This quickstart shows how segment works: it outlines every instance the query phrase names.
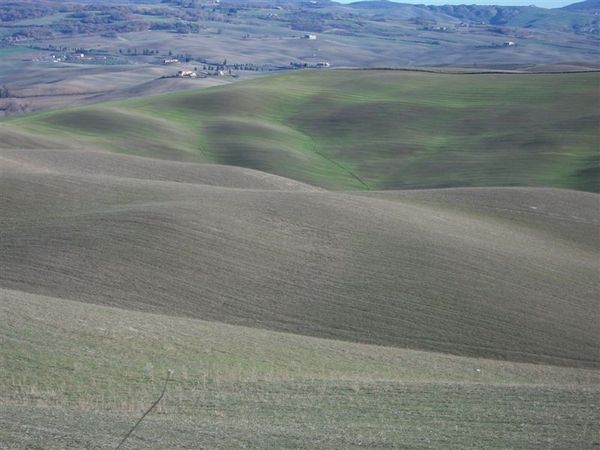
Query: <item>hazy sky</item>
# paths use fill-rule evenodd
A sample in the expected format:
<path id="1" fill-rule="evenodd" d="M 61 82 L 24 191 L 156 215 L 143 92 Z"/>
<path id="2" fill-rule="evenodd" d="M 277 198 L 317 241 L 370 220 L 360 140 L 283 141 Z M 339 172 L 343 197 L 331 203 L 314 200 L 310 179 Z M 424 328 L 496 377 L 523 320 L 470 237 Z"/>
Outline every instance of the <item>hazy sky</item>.
<path id="1" fill-rule="evenodd" d="M 568 5 L 576 2 L 580 0 L 508 0 L 449 0 L 402 0 L 401 3 L 441 5 L 448 4 L 470 4 L 493 5 L 508 5 L 512 6 L 517 5 L 530 5 L 532 4 L 539 7 L 550 8 L 556 8 Z M 356 0 L 336 0 L 343 3 L 349 3 Z"/>

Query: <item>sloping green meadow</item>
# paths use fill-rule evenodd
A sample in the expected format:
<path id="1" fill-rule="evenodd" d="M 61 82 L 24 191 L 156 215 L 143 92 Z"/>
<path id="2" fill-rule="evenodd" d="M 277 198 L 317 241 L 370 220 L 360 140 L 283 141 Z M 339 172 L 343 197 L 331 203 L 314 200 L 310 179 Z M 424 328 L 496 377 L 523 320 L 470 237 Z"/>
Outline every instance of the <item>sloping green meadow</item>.
<path id="1" fill-rule="evenodd" d="M 170 159 L 221 163 L 258 169 L 331 189 L 346 190 L 471 186 L 550 186 L 598 192 L 599 73 L 543 74 L 457 74 L 372 70 L 336 70 L 332 71 L 303 71 L 209 89 L 47 112 L 13 119 L 0 126 L 0 135 L 16 130 L 59 138 L 69 147 L 85 145 L 126 153 Z"/>

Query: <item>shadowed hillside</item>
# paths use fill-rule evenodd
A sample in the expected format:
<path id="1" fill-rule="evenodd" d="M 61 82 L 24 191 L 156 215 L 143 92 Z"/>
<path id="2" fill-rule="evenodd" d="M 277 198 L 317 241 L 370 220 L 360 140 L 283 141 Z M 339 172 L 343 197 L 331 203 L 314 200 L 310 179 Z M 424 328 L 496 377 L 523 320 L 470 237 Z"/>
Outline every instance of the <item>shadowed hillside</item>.
<path id="1" fill-rule="evenodd" d="M 598 192 L 598 74 L 441 74 L 394 71 L 329 71 L 294 73 L 217 88 L 39 114 L 8 121 L 0 127 L 0 137 L 13 132 L 8 147 L 19 147 L 14 135 L 18 129 L 25 133 L 21 148 L 39 148 L 30 136 L 37 133 L 52 139 L 61 139 L 67 147 L 85 146 L 131 154 L 188 161 L 209 162 L 253 168 L 335 190 L 352 190 L 473 186 L 549 186 Z"/>

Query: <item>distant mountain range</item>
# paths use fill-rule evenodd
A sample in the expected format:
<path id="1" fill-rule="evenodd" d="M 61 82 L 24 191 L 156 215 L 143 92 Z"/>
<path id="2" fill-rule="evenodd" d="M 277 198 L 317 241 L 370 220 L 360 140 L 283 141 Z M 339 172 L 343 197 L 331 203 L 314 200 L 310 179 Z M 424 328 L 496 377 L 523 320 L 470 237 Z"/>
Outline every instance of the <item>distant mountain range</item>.
<path id="1" fill-rule="evenodd" d="M 560 9 L 574 11 L 583 11 L 600 10 L 600 0 L 584 0 L 584 1 L 571 4 Z"/>

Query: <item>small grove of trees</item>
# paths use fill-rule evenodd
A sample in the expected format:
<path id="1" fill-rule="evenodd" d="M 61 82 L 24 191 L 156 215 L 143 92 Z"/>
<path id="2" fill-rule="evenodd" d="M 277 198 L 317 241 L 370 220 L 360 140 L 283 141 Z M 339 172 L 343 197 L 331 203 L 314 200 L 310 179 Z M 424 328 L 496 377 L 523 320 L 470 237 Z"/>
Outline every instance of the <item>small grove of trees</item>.
<path id="1" fill-rule="evenodd" d="M 177 33 L 184 34 L 195 33 L 199 33 L 200 27 L 197 23 L 189 22 L 158 22 L 150 24 L 150 30 L 158 30 L 171 31 Z"/>
<path id="2" fill-rule="evenodd" d="M 0 88 L 0 98 L 9 98 L 11 95 L 9 90 L 7 86 L 6 85 L 2 85 Z"/>
<path id="3" fill-rule="evenodd" d="M 121 54 L 127 53 L 125 54 L 136 56 L 140 54 L 144 56 L 158 55 L 159 51 L 156 49 L 151 49 L 145 48 L 141 50 L 141 52 L 136 48 L 130 49 L 132 48 L 127 48 L 125 51 L 121 48 L 117 51 Z"/>
<path id="4" fill-rule="evenodd" d="M 26 113 L 32 111 L 28 104 L 15 101 L 11 100 L 5 107 L 4 111 L 5 115 L 9 116 L 10 115 L 14 115 Z"/>
<path id="5" fill-rule="evenodd" d="M 57 5 L 47 2 L 41 1 L 33 2 L 15 1 L 3 1 L 0 7 L 0 21 L 7 22 L 42 17 L 53 14 L 61 9 L 70 9 L 64 7 L 64 5 L 57 6 Z"/>

